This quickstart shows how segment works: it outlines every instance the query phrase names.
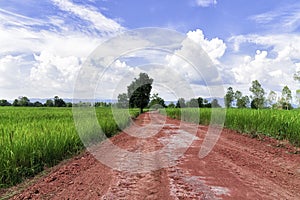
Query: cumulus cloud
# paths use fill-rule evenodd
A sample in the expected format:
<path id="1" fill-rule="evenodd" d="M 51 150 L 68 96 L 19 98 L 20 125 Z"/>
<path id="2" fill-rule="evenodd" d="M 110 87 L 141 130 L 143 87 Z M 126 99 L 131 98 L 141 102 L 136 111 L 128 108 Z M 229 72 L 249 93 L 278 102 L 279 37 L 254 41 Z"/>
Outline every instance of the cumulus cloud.
<path id="1" fill-rule="evenodd" d="M 241 86 L 247 89 L 253 80 L 259 80 L 266 90 L 275 90 L 276 92 L 280 92 L 283 86 L 287 85 L 294 91 L 299 88 L 293 79 L 293 75 L 299 68 L 300 46 L 300 36 L 295 34 L 282 34 L 280 35 L 250 35 L 238 36 L 231 38 L 237 51 L 237 56 L 231 57 L 229 59 L 228 65 L 232 66 L 231 72 L 233 73 L 237 87 Z M 238 53 L 241 45 L 249 45 L 254 44 L 262 46 L 254 52 L 250 52 L 241 54 Z M 245 91 L 243 92 L 249 93 L 249 91 Z"/>
<path id="2" fill-rule="evenodd" d="M 174 55 L 170 55 L 166 56 L 167 66 L 176 71 L 181 75 L 181 77 L 191 85 L 193 89 L 198 92 L 195 96 L 211 96 L 209 95 L 221 96 L 223 95 L 222 86 L 222 80 L 220 74 L 218 70 L 219 59 L 223 56 L 226 49 L 225 43 L 221 40 L 217 38 L 214 38 L 210 40 L 206 39 L 201 29 L 197 29 L 196 31 L 191 31 L 187 33 L 186 38 L 182 43 L 182 47 L 174 52 Z M 218 91 L 212 88 L 219 85 Z M 214 94 L 210 94 L 209 92 L 214 92 Z M 203 87 L 207 89 L 205 91 Z"/>
<path id="3" fill-rule="evenodd" d="M 202 30 L 198 29 L 195 31 L 191 31 L 187 33 L 187 37 L 182 43 L 181 49 L 177 50 L 174 55 L 167 56 L 168 66 L 179 69 L 181 74 L 186 77 L 186 79 L 192 82 L 202 84 L 207 84 L 207 83 L 218 79 L 217 66 L 219 63 L 218 59 L 222 57 L 226 49 L 226 45 L 221 39 L 215 38 L 209 40 L 204 37 Z M 195 64 L 197 66 L 191 66 L 191 63 Z M 197 50 L 195 53 L 195 48 Z"/>
<path id="4" fill-rule="evenodd" d="M 5 55 L 7 56 L 0 57 L 0 86 L 1 84 L 0 91 L 1 96 L 0 98 L 7 98 L 12 99 L 17 98 L 16 94 L 19 95 L 25 95 L 28 90 L 29 86 L 30 83 L 29 83 L 27 78 L 25 78 L 29 76 L 29 70 L 32 64 L 32 62 L 28 61 L 27 60 L 24 56 L 20 55 L 15 56 L 9 55 Z"/>
<path id="5" fill-rule="evenodd" d="M 217 4 L 217 0 L 196 0 L 196 4 L 201 7 L 207 7 L 212 6 Z"/>
<path id="6" fill-rule="evenodd" d="M 31 69 L 30 78 L 31 82 L 38 82 L 37 87 L 57 89 L 63 89 L 67 91 L 73 88 L 71 87 L 76 77 L 76 75 L 80 67 L 82 61 L 74 56 L 63 57 L 51 53 L 46 51 L 42 51 L 39 55 L 34 55 L 35 61 L 35 66 Z"/>
<path id="7" fill-rule="evenodd" d="M 223 40 L 222 40 L 218 38 L 214 38 L 210 40 L 206 38 L 205 37 L 203 31 L 199 29 L 198 29 L 194 31 L 189 31 L 187 34 L 188 38 L 190 39 L 199 45 L 209 56 L 215 63 L 219 63 L 218 59 L 222 57 L 224 54 L 226 49 L 226 45 Z"/>

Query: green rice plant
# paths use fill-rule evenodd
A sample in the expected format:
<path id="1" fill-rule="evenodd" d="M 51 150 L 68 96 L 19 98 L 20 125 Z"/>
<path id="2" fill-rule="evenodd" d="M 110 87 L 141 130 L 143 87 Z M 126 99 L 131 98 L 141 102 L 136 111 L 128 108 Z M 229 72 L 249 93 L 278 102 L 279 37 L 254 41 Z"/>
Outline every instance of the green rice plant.
<path id="1" fill-rule="evenodd" d="M 0 188 L 10 186 L 20 182 L 25 178 L 33 176 L 48 167 L 50 167 L 67 158 L 83 150 L 84 146 L 79 136 L 75 125 L 71 108 L 56 108 L 0 107 Z M 121 128 L 116 124 L 110 108 L 95 108 L 97 119 L 101 128 L 106 135 L 110 137 L 123 128 L 129 125 L 131 116 L 137 117 L 139 110 L 130 110 L 130 112 L 125 110 L 117 112 L 124 113 L 120 120 Z M 91 134 L 98 135 L 100 130 L 94 129 L 86 130 Z M 85 128 L 90 127 L 86 124 Z"/>

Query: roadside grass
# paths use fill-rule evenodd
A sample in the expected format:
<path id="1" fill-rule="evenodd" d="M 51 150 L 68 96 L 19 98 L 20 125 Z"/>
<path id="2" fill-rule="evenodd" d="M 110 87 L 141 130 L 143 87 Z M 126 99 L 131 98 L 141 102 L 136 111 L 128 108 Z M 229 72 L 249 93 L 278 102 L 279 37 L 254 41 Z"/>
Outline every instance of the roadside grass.
<path id="1" fill-rule="evenodd" d="M 271 137 L 281 140 L 288 140 L 292 145 L 300 147 L 300 110 L 297 109 L 293 110 L 282 110 L 262 109 L 258 110 L 250 109 L 233 109 L 226 109 L 226 117 L 224 123 L 225 127 L 242 133 L 246 133 L 252 136 L 252 137 L 256 137 L 262 134 Z M 167 108 L 166 112 L 169 117 L 191 122 L 195 122 L 196 115 L 198 114 L 199 124 L 208 125 L 211 120 L 211 115 L 212 109 L 208 108 L 200 108 L 200 113 L 198 108 L 186 108 L 182 109 L 172 108 Z M 220 110 L 224 108 L 213 108 L 217 111 L 219 109 Z"/>

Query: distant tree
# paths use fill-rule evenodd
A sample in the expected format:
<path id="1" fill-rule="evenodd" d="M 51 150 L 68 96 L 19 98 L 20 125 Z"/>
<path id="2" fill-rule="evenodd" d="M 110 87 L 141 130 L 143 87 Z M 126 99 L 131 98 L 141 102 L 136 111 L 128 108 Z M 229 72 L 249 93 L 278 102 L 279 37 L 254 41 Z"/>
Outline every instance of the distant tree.
<path id="1" fill-rule="evenodd" d="M 66 107 L 72 107 L 74 105 L 70 102 L 67 102 L 66 105 Z"/>
<path id="2" fill-rule="evenodd" d="M 251 104 L 251 108 L 254 109 L 258 109 L 259 107 L 258 106 L 260 103 L 259 99 L 256 98 L 252 100 L 250 106 Z"/>
<path id="3" fill-rule="evenodd" d="M 198 99 L 193 98 L 191 99 L 190 100 L 190 101 L 186 103 L 186 106 L 189 107 L 195 108 L 199 107 Z"/>
<path id="4" fill-rule="evenodd" d="M 42 107 L 43 105 L 41 102 L 37 101 L 33 103 L 32 106 L 37 107 Z"/>
<path id="5" fill-rule="evenodd" d="M 294 75 L 294 80 L 300 82 L 300 71 L 297 71 Z M 298 90 L 300 89 L 296 90 L 296 98 L 298 102 L 298 108 L 300 105 L 300 90 Z"/>
<path id="6" fill-rule="evenodd" d="M 63 99 L 62 99 L 57 96 L 55 96 L 54 99 L 54 106 L 57 107 L 66 107 L 66 104 Z"/>
<path id="7" fill-rule="evenodd" d="M 202 107 L 211 108 L 212 107 L 211 103 L 209 103 L 207 99 L 205 99 L 203 100 L 204 106 Z"/>
<path id="8" fill-rule="evenodd" d="M 78 103 L 74 103 L 73 102 L 72 107 L 91 107 L 92 106 L 92 103 L 90 102 L 85 102 L 79 101 Z M 101 104 L 101 102 L 97 102 L 93 104 L 94 107 L 100 107 L 102 106 L 97 106 Z"/>
<path id="9" fill-rule="evenodd" d="M 172 102 L 166 107 L 171 108 L 175 108 L 175 104 Z"/>
<path id="10" fill-rule="evenodd" d="M 153 94 L 150 98 L 152 100 L 150 101 L 149 106 L 151 108 L 158 109 L 159 107 L 163 107 L 163 108 L 167 107 L 165 104 L 165 103 L 164 99 L 158 96 L 158 93 Z"/>
<path id="11" fill-rule="evenodd" d="M 186 106 L 185 99 L 183 98 L 179 98 L 176 104 L 176 108 L 185 108 Z"/>
<path id="12" fill-rule="evenodd" d="M 14 100 L 12 105 L 15 106 L 21 106 L 19 105 L 19 101 L 20 100 L 16 99 Z"/>
<path id="13" fill-rule="evenodd" d="M 119 94 L 118 97 L 117 107 L 120 108 L 128 108 L 129 106 L 129 102 L 128 97 L 126 93 L 121 93 L 123 94 Z"/>
<path id="14" fill-rule="evenodd" d="M 237 90 L 234 94 L 234 98 L 237 100 L 242 98 L 242 92 L 241 92 Z"/>
<path id="15" fill-rule="evenodd" d="M 204 101 L 202 97 L 198 97 L 198 100 L 197 98 L 199 108 L 205 107 L 204 106 L 203 100 Z"/>
<path id="16" fill-rule="evenodd" d="M 268 95 L 266 101 L 266 105 L 267 103 L 268 107 L 273 108 L 274 108 L 274 107 L 277 102 L 277 93 L 271 90 Z"/>
<path id="17" fill-rule="evenodd" d="M 19 97 L 19 102 L 18 100 L 19 106 L 24 106 L 22 107 L 29 106 L 30 102 L 30 100 L 25 96 L 21 96 L 23 97 Z"/>
<path id="18" fill-rule="evenodd" d="M 234 98 L 236 102 L 236 107 L 239 108 L 247 108 L 250 102 L 249 98 L 246 94 L 246 96 L 243 96 L 242 92 L 238 90 L 234 93 Z"/>
<path id="19" fill-rule="evenodd" d="M 217 99 L 213 99 L 211 103 L 211 107 L 213 108 L 217 108 L 221 107 L 219 104 Z"/>
<path id="20" fill-rule="evenodd" d="M 44 105 L 47 107 L 53 107 L 54 105 L 54 103 L 52 99 L 48 99 L 48 101 L 47 99 Z"/>
<path id="21" fill-rule="evenodd" d="M 225 107 L 228 108 L 232 107 L 232 102 L 234 101 L 235 95 L 235 94 L 232 87 L 229 87 L 227 90 L 227 92 L 224 98 L 225 102 Z"/>
<path id="22" fill-rule="evenodd" d="M 246 95 L 247 96 L 243 96 L 237 100 L 237 107 L 240 108 L 247 108 L 250 102 L 250 100 L 248 96 Z"/>
<path id="23" fill-rule="evenodd" d="M 300 90 L 298 90 L 300 89 L 296 90 L 296 97 L 298 104 L 298 108 L 300 105 Z"/>
<path id="24" fill-rule="evenodd" d="M 262 108 L 263 108 L 265 101 L 265 96 L 264 98 L 265 92 L 260 83 L 256 80 L 254 81 L 252 81 L 252 85 L 249 89 L 250 93 L 251 91 L 253 95 L 251 97 L 252 101 L 251 104 L 251 108 L 257 109 Z"/>
<path id="25" fill-rule="evenodd" d="M 11 106 L 11 102 L 10 104 L 7 100 L 3 99 L 1 100 L 0 101 L 0 106 Z"/>
<path id="26" fill-rule="evenodd" d="M 149 78 L 148 74 L 144 73 L 140 73 L 139 76 L 139 78 L 135 78 L 133 82 L 127 87 L 128 94 L 127 94 L 129 98 L 129 106 L 131 107 L 135 107 L 140 108 L 140 112 L 142 113 L 144 108 L 147 106 L 150 100 L 150 95 L 152 88 L 153 79 L 151 78 Z"/>
<path id="27" fill-rule="evenodd" d="M 290 110 L 292 108 L 291 103 L 292 97 L 291 90 L 287 87 L 289 86 L 284 86 L 284 88 L 282 90 L 282 94 L 281 98 L 279 102 L 280 102 L 282 108 L 288 110 Z"/>
<path id="28" fill-rule="evenodd" d="M 300 71 L 297 71 L 294 75 L 294 79 L 295 81 L 299 81 L 300 83 Z"/>
<path id="29" fill-rule="evenodd" d="M 103 102 L 96 102 L 95 104 L 94 102 L 94 107 L 111 107 L 112 104 L 111 103 Z M 87 102 L 80 102 L 79 104 L 82 106 L 91 106 L 91 103 Z"/>
<path id="30" fill-rule="evenodd" d="M 234 98 L 236 101 L 236 105 L 239 109 L 240 107 L 238 106 L 241 106 L 242 102 L 242 92 L 237 90 L 234 94 Z"/>

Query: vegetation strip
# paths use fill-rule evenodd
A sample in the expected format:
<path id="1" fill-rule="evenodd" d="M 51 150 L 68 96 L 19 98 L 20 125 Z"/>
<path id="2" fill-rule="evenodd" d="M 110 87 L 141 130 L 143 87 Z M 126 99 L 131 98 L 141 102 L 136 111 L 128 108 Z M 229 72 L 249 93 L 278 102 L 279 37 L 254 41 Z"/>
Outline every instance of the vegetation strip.
<path id="1" fill-rule="evenodd" d="M 296 146 L 300 146 L 300 113 L 298 109 L 287 111 L 289 110 L 282 110 L 260 109 L 257 110 L 253 109 L 236 109 L 232 108 L 226 110 L 226 118 L 224 124 L 225 127 L 234 130 L 238 131 L 242 133 L 246 133 L 250 134 L 255 137 L 260 134 L 262 134 L 282 140 L 288 140 L 292 144 Z M 212 109 L 206 108 L 201 108 L 199 113 L 199 108 L 184 108 L 180 109 L 176 108 L 167 108 L 166 113 L 169 117 L 191 122 L 205 125 L 209 125 L 211 116 Z M 196 116 L 200 113 L 200 117 L 199 122 L 195 122 Z M 185 115 L 181 115 L 182 112 L 185 112 Z M 217 109 L 224 109 L 222 108 L 214 108 Z"/>

